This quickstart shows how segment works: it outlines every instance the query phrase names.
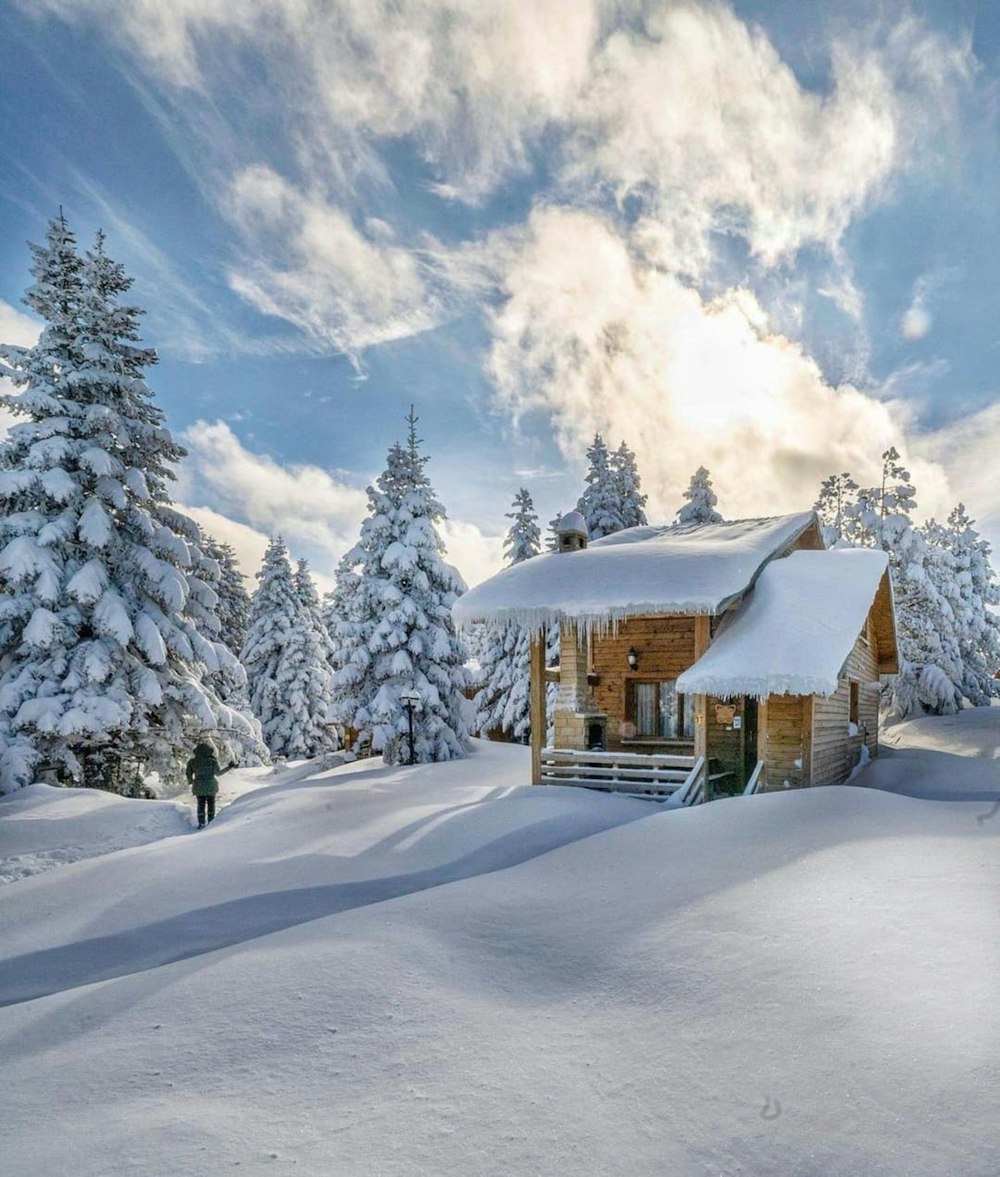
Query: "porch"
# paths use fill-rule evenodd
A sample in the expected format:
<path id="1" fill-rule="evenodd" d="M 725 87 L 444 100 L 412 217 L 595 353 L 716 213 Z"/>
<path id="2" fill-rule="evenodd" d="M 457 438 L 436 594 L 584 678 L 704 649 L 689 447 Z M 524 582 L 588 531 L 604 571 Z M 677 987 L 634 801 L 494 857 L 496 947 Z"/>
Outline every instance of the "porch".
<path id="1" fill-rule="evenodd" d="M 661 755 L 615 751 L 586 751 L 548 747 L 540 751 L 540 784 L 572 786 L 642 797 L 667 803 L 676 807 L 699 804 L 731 789 L 720 787 L 733 776 L 727 772 L 709 773 L 709 764 L 703 756 Z M 747 795 L 760 791 L 764 782 L 763 763 L 758 760 L 745 787 L 740 790 Z"/>

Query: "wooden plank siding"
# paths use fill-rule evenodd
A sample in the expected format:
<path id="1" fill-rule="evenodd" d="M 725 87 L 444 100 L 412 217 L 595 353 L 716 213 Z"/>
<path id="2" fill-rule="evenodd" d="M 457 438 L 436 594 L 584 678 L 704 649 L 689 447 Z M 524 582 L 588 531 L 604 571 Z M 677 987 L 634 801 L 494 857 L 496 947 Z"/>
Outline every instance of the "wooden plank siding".
<path id="1" fill-rule="evenodd" d="M 608 717 L 607 737 L 609 749 L 622 749 L 621 725 L 625 720 L 626 682 L 631 681 L 663 681 L 674 680 L 695 661 L 695 618 L 691 616 L 649 616 L 629 619 L 619 625 L 617 632 L 594 635 L 590 644 L 590 668 L 596 679 L 590 693 L 596 710 Z M 626 654 L 633 647 L 639 655 L 638 669 L 633 673 L 629 668 Z M 676 742 L 691 747 L 689 740 Z"/>
<path id="2" fill-rule="evenodd" d="M 805 717 L 811 709 L 811 697 L 780 695 L 771 695 L 760 711 L 760 753 L 764 763 L 768 790 L 808 785 L 810 760 L 809 726 Z"/>
<path id="3" fill-rule="evenodd" d="M 879 660 L 874 627 L 870 616 L 865 629 L 865 637 L 859 637 L 848 659 L 836 693 L 828 697 L 814 696 L 812 702 L 813 742 L 812 765 L 812 783 L 816 785 L 838 783 L 844 780 L 859 760 L 862 743 L 866 742 L 872 757 L 878 753 L 878 696 Z M 851 680 L 858 684 L 858 731 L 856 735 L 849 735 Z"/>

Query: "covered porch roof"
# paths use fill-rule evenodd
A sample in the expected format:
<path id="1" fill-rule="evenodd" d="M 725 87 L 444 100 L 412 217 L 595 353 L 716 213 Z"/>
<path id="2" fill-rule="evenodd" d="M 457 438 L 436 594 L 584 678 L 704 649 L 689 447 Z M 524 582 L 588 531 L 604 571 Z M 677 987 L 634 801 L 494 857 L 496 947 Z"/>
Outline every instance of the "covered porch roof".
<path id="1" fill-rule="evenodd" d="M 481 622 L 500 627 L 513 624 L 534 630 L 569 619 L 587 628 L 605 629 L 629 617 L 647 615 L 720 614 L 752 585 L 767 561 L 788 551 L 806 532 L 814 531 L 816 546 L 823 546 L 813 511 L 785 516 L 711 524 L 632 528 L 601 539 L 580 552 L 543 554 L 504 570 L 460 597 L 453 607 L 456 620 L 462 624 Z"/>
<path id="2" fill-rule="evenodd" d="M 705 654 L 678 678 L 677 689 L 687 694 L 707 694 L 726 699 L 744 695 L 762 698 L 772 695 L 833 695 L 837 690 L 839 677 L 875 602 L 875 620 L 881 673 L 893 673 L 897 670 L 896 640 L 887 557 L 883 552 L 869 549 L 837 549 L 826 551 L 795 551 L 784 559 L 773 561 L 763 570 L 748 601 L 722 627 Z"/>

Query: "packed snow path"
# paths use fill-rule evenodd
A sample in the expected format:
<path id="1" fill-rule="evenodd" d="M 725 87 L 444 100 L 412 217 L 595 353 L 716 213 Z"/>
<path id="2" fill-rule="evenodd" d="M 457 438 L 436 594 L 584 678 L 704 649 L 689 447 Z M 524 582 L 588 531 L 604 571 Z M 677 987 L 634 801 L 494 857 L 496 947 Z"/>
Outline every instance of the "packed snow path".
<path id="1" fill-rule="evenodd" d="M 13 928 L 8 921 L 21 921 L 19 901 L 0 907 L 0 940 L 7 956 L 0 977 L 0 1007 L 158 966 L 250 940 L 287 927 L 513 865 L 613 825 L 650 815 L 649 803 L 626 798 L 615 801 L 571 790 L 525 789 L 525 749 L 485 744 L 476 761 L 385 770 L 375 761 L 366 769 L 332 772 L 304 780 L 293 768 L 292 779 L 237 799 L 193 842 L 171 838 L 147 847 L 140 863 L 128 855 L 105 856 L 63 872 L 62 884 L 117 896 L 116 905 L 83 935 L 73 916 L 49 915 L 45 927 Z M 490 783 L 471 786 L 468 778 L 483 773 Z"/>
<path id="2" fill-rule="evenodd" d="M 516 788 L 528 766 L 524 749 L 487 747 L 469 761 L 419 769 L 342 768 L 325 779 L 261 790 L 234 803 L 214 828 L 49 871 L 0 889 L 4 959 L 62 951 L 86 969 L 93 951 L 120 956 L 117 977 L 89 985 L 66 973 L 60 991 L 0 1009 L 5 1088 L 0 1144 L 10 1171 L 122 1177 L 130 1172 L 212 1177 L 227 1171 L 439 1177 L 551 1174 L 729 1177 L 995 1177 L 1000 1170 L 1000 1002 L 1000 821 L 979 821 L 983 803 L 928 801 L 865 788 L 823 788 L 728 800 L 672 813 L 643 802 L 565 790 Z M 472 870 L 459 880 L 302 922 L 296 909 L 304 890 L 382 882 L 494 856 L 549 823 L 553 849 L 504 870 Z M 144 963 L 144 930 L 166 925 L 179 940 L 200 934 L 194 912 L 258 895 L 277 913 L 276 893 L 284 893 L 286 926 L 229 944 L 157 967 Z M 16 985 L 43 983 L 47 969 L 25 966 Z"/>

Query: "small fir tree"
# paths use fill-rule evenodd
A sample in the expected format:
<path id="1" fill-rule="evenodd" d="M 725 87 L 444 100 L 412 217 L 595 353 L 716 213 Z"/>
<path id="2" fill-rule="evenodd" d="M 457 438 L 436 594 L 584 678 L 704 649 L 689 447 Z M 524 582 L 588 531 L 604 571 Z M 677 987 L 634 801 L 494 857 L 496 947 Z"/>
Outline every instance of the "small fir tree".
<path id="1" fill-rule="evenodd" d="M 648 496 L 641 492 L 641 480 L 638 472 L 635 454 L 623 439 L 618 449 L 611 457 L 611 469 L 616 488 L 622 528 L 645 526 L 647 522 L 645 507 Z"/>
<path id="2" fill-rule="evenodd" d="M 688 489 L 684 493 L 685 503 L 677 512 L 677 524 L 694 525 L 723 522 L 722 516 L 715 510 L 717 500 L 707 468 L 700 466 L 691 478 Z"/>
<path id="3" fill-rule="evenodd" d="M 613 468 L 608 448 L 600 434 L 595 434 L 594 440 L 587 452 L 589 466 L 586 478 L 586 489 L 578 501 L 577 508 L 584 517 L 592 540 L 620 531 L 625 525 L 622 514 L 621 488 Z"/>
<path id="4" fill-rule="evenodd" d="M 330 714 L 330 669 L 328 659 L 328 638 L 318 625 L 319 603 L 304 565 L 293 575 L 284 541 L 279 535 L 270 541 L 257 577 L 259 584 L 252 598 L 249 631 L 242 658 L 247 671 L 251 705 L 262 727 L 264 739 L 272 755 L 295 758 L 316 756 L 337 746 Z"/>
<path id="5" fill-rule="evenodd" d="M 420 696 L 420 706 L 414 710 L 414 761 L 419 762 L 447 760 L 467 754 L 467 729 L 464 698 L 466 649 L 455 633 L 450 607 L 465 587 L 456 570 L 443 561 L 444 547 L 435 525 L 445 517 L 424 469 L 428 459 L 421 453 L 415 418 L 411 409 L 407 446 L 396 444 L 389 450 L 386 469 L 368 490 L 368 511 L 358 543 L 344 561 L 358 572 L 347 617 L 338 619 L 336 637 L 340 662 L 334 680 L 338 714 L 392 764 L 408 758 L 408 716 L 399 696 L 412 689 Z"/>
<path id="6" fill-rule="evenodd" d="M 824 541 L 827 547 L 832 547 L 846 539 L 845 526 L 849 507 L 854 503 L 858 485 L 848 472 L 830 475 L 821 485 L 820 492 L 814 506 L 821 525 Z"/>

